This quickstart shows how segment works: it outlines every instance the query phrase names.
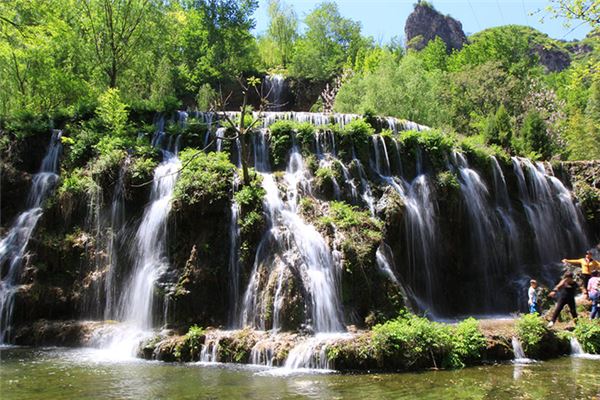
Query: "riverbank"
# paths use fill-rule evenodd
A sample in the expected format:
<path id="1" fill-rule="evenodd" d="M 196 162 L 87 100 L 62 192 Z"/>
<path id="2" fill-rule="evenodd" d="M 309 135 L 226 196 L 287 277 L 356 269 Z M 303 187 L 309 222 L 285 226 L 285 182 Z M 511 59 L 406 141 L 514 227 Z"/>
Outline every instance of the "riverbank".
<path id="1" fill-rule="evenodd" d="M 529 358 L 547 360 L 570 354 L 570 338 L 578 334 L 573 322 L 559 323 L 552 329 L 547 329 L 544 319 L 527 316 L 516 319 L 470 319 L 457 324 L 440 324 L 413 316 L 405 316 L 374 327 L 370 330 L 355 330 L 351 326 L 348 333 L 310 335 L 294 332 L 276 334 L 251 329 L 231 330 L 192 327 L 186 334 L 172 330 L 165 330 L 148 336 L 134 352 L 138 358 L 168 362 L 194 362 L 198 361 L 261 365 L 271 367 L 325 369 L 347 372 L 364 372 L 383 371 L 390 372 L 435 369 L 451 369 L 459 367 L 496 363 L 514 359 L 513 338 L 517 338 Z M 120 323 L 89 321 L 41 321 L 16 328 L 14 344 L 26 346 L 100 347 L 124 329 Z M 579 324 L 600 327 L 583 320 Z M 580 338 L 584 347 L 590 349 L 584 338 Z M 584 327 L 585 333 L 591 330 Z M 593 333 L 590 338 L 595 341 Z"/>

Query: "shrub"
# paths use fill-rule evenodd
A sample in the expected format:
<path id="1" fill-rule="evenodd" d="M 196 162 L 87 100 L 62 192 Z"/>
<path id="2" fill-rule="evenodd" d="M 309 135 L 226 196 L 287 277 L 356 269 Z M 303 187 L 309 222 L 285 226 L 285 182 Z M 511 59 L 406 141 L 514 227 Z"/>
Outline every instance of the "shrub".
<path id="1" fill-rule="evenodd" d="M 516 323 L 516 330 L 524 351 L 528 355 L 537 354 L 541 346 L 543 338 L 550 332 L 547 329 L 545 320 L 536 314 L 524 314 Z"/>
<path id="2" fill-rule="evenodd" d="M 451 352 L 452 348 L 452 334 L 449 326 L 430 321 L 425 318 L 403 313 L 396 319 L 377 325 L 373 328 L 373 340 L 377 357 L 391 359 L 402 368 L 410 369 L 427 367 L 433 365 L 442 365 Z"/>
<path id="3" fill-rule="evenodd" d="M 471 317 L 454 327 L 435 322 L 404 312 L 396 319 L 377 325 L 373 329 L 373 341 L 377 357 L 390 357 L 399 362 L 401 368 L 415 368 L 433 366 L 453 368 L 463 367 L 467 362 L 471 363 L 480 359 L 487 343 L 484 336 L 479 329 L 478 322 Z"/>
<path id="4" fill-rule="evenodd" d="M 175 357 L 180 360 L 192 360 L 197 359 L 201 351 L 201 347 L 204 342 L 205 338 L 205 330 L 197 325 L 191 326 L 181 342 L 177 346 L 175 350 Z"/>
<path id="5" fill-rule="evenodd" d="M 123 134 L 124 132 L 128 117 L 127 105 L 121 101 L 119 90 L 115 88 L 109 88 L 104 93 L 99 96 L 99 103 L 96 112 L 98 117 L 105 127 L 117 135 Z"/>
<path id="6" fill-rule="evenodd" d="M 182 164 L 182 170 L 175 188 L 174 199 L 188 205 L 195 205 L 197 204 L 205 206 L 213 204 L 217 202 L 227 200 L 235 167 L 230 162 L 227 155 L 221 152 L 207 154 L 191 148 L 187 148 L 181 152 L 179 156 Z"/>
<path id="7" fill-rule="evenodd" d="M 296 124 L 292 121 L 283 120 L 273 123 L 270 127 L 270 145 L 271 153 L 274 165 L 278 166 L 284 163 L 287 154 L 292 145 L 292 141 Z"/>
<path id="8" fill-rule="evenodd" d="M 348 147 L 354 147 L 357 155 L 365 163 L 369 157 L 369 144 L 371 136 L 373 135 L 375 131 L 373 127 L 367 122 L 361 118 L 360 119 L 356 119 L 347 124 L 341 132 L 342 136 L 341 140 L 342 144 Z"/>
<path id="9" fill-rule="evenodd" d="M 310 147 L 314 140 L 316 130 L 315 126 L 308 122 L 305 122 L 296 124 L 296 138 L 299 144 L 304 148 L 310 148 Z"/>
<path id="10" fill-rule="evenodd" d="M 479 327 L 479 322 L 473 318 L 469 318 L 459 323 L 454 329 L 453 336 L 453 348 L 449 359 L 451 367 L 461 367 L 465 365 L 465 363 L 471 363 L 481 358 L 482 354 L 486 348 L 486 338 L 480 330 Z"/>
<path id="11" fill-rule="evenodd" d="M 575 327 L 574 334 L 581 345 L 583 350 L 588 353 L 596 354 L 600 354 L 600 323 L 598 319 L 590 320 L 581 317 Z"/>

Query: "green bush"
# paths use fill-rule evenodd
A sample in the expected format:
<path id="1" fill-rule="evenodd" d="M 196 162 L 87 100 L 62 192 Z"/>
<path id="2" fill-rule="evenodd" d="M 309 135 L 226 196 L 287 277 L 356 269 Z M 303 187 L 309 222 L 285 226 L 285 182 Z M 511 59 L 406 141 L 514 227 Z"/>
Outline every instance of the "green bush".
<path id="1" fill-rule="evenodd" d="M 468 363 L 472 363 L 480 359 L 486 347 L 486 338 L 480 330 L 479 327 L 479 322 L 473 318 L 469 318 L 459 323 L 454 329 L 453 336 L 453 348 L 450 357 L 450 365 L 454 367 L 461 367 Z"/>
<path id="2" fill-rule="evenodd" d="M 375 132 L 374 128 L 366 121 L 361 118 L 360 119 L 356 119 L 347 124 L 341 132 L 341 142 L 345 147 L 354 148 L 358 158 L 365 162 L 369 159 L 369 144 L 371 137 Z"/>
<path id="3" fill-rule="evenodd" d="M 284 120 L 273 123 L 269 128 L 270 134 L 270 146 L 273 162 L 275 166 L 281 166 L 285 161 L 287 154 L 291 147 L 296 124 L 293 121 Z"/>
<path id="4" fill-rule="evenodd" d="M 205 338 L 205 331 L 203 328 L 196 325 L 191 326 L 181 342 L 177 346 L 174 354 L 177 359 L 182 360 L 193 360 L 197 359 L 201 351 L 201 347 L 204 342 Z"/>
<path id="5" fill-rule="evenodd" d="M 448 325 L 430 321 L 424 317 L 420 317 L 404 312 L 397 318 L 375 326 L 373 330 L 373 340 L 376 356 L 395 360 L 392 362 L 398 362 L 400 367 L 408 369 L 434 366 L 450 368 L 459 368 L 481 359 L 482 354 L 486 347 L 486 339 L 479 329 L 478 323 L 473 317 L 463 321 L 455 326 Z"/>
<path id="6" fill-rule="evenodd" d="M 377 357 L 382 358 L 393 359 L 401 368 L 412 369 L 428 367 L 433 365 L 442 366 L 452 351 L 452 334 L 449 326 L 427 320 L 428 319 L 405 313 L 397 318 L 375 326 L 373 330 L 373 340 Z"/>
<path id="7" fill-rule="evenodd" d="M 230 162 L 227 155 L 221 152 L 217 153 L 206 153 L 190 148 L 188 148 L 179 153 L 179 157 L 181 161 L 182 169 L 175 188 L 174 199 L 188 205 L 197 205 L 207 206 L 222 201 L 227 200 L 231 186 L 231 182 L 235 168 Z"/>
<path id="8" fill-rule="evenodd" d="M 593 320 L 589 320 L 584 318 L 580 318 L 577 323 L 573 332 L 585 352 L 595 354 L 600 354 L 600 320 L 597 319 Z"/>
<path id="9" fill-rule="evenodd" d="M 296 138 L 298 142 L 303 148 L 308 149 L 314 141 L 316 129 L 315 126 L 308 122 L 304 122 L 296 124 Z"/>
<path id="10" fill-rule="evenodd" d="M 528 356 L 533 355 L 538 353 L 544 338 L 549 332 L 546 326 L 546 321 L 536 314 L 524 314 L 516 323 L 516 331 L 522 345 L 524 351 Z"/>

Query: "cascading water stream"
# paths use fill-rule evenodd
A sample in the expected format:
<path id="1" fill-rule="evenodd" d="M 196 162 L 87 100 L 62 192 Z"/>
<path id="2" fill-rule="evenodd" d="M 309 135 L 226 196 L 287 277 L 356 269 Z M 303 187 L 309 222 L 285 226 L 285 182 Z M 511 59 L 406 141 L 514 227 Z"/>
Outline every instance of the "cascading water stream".
<path id="1" fill-rule="evenodd" d="M 46 154 L 41 164 L 40 171 L 33 176 L 27 203 L 27 210 L 19 215 L 4 238 L 0 242 L 0 267 L 6 271 L 0 283 L 0 344 L 5 343 L 10 337 L 10 331 L 13 318 L 14 295 L 18 289 L 21 270 L 26 249 L 33 232 L 43 212 L 43 203 L 53 191 L 58 181 L 59 158 L 62 150 L 61 140 L 62 132 L 54 130 Z"/>
<path id="2" fill-rule="evenodd" d="M 295 146 L 291 151 L 284 179 L 287 186 L 286 202 L 281 199 L 277 185 L 272 174 L 268 173 L 268 157 L 266 141 L 266 133 L 264 129 L 255 139 L 255 168 L 262 173 L 262 185 L 265 190 L 264 207 L 269 219 L 270 228 L 259 246 L 253 272 L 245 295 L 242 325 L 252 325 L 264 327 L 264 316 L 260 315 L 262 310 L 266 308 L 264 295 L 260 293 L 258 288 L 260 256 L 268 241 L 273 239 L 281 250 L 283 264 L 278 273 L 278 280 L 287 268 L 297 268 L 310 300 L 307 307 L 310 313 L 312 326 L 315 332 L 338 332 L 343 330 L 342 316 L 338 290 L 338 273 L 330 250 L 322 237 L 313 226 L 306 224 L 298 214 L 297 208 L 300 197 L 300 189 L 304 193 L 310 193 L 310 182 L 301 155 Z M 279 313 L 278 304 L 272 304 L 274 314 Z M 296 254 L 296 263 L 284 262 L 294 259 L 289 254 Z M 279 326 L 272 326 L 275 331 Z"/>
<path id="3" fill-rule="evenodd" d="M 108 230 L 109 235 L 107 252 L 108 260 L 108 268 L 106 276 L 105 287 L 106 304 L 104 312 L 104 319 L 108 320 L 116 317 L 116 300 L 120 291 L 118 279 L 119 266 L 118 261 L 118 252 L 121 241 L 122 231 L 125 224 L 124 189 L 124 178 L 130 159 L 127 157 L 120 170 L 113 194 L 110 211 L 110 226 Z"/>
<path id="4" fill-rule="evenodd" d="M 280 110 L 283 106 L 282 99 L 282 95 L 284 90 L 285 84 L 285 77 L 282 75 L 276 74 L 266 76 L 264 81 L 265 87 L 263 91 L 269 102 L 269 109 Z"/>
<path id="5" fill-rule="evenodd" d="M 519 197 L 525 211 L 526 216 L 533 235 L 538 258 L 544 264 L 555 262 L 568 254 L 585 250 L 587 244 L 584 232 L 581 213 L 574 203 L 571 194 L 564 186 L 561 181 L 547 173 L 542 163 L 534 163 L 527 159 L 514 158 L 512 160 L 514 171 L 517 177 L 519 192 Z M 527 181 L 524 173 L 523 166 L 527 169 Z"/>
<path id="6" fill-rule="evenodd" d="M 435 309 L 433 294 L 438 283 L 435 277 L 435 267 L 437 262 L 436 243 L 438 230 L 435 217 L 436 206 L 431 188 L 431 182 L 426 174 L 419 173 L 410 184 L 402 179 L 391 176 L 391 168 L 385 140 L 381 135 L 375 135 L 372 140 L 373 154 L 372 166 L 378 176 L 398 193 L 404 202 L 406 213 L 404 221 L 405 232 L 404 236 L 407 250 L 406 255 L 408 267 L 408 282 L 415 292 L 420 294 L 421 299 L 417 301 L 422 304 L 427 304 L 427 309 Z"/>
<path id="7" fill-rule="evenodd" d="M 498 224 L 493 210 L 490 205 L 489 192 L 481 176 L 474 169 L 470 168 L 467 160 L 462 153 L 454 152 L 453 156 L 460 176 L 459 180 L 461 193 L 468 218 L 470 230 L 469 235 L 471 254 L 469 262 L 471 266 L 473 274 L 480 274 L 483 279 L 483 290 L 484 310 L 490 311 L 493 304 L 495 303 L 498 283 L 494 279 L 501 275 L 501 268 L 507 266 L 500 262 L 503 252 L 502 240 L 498 235 Z"/>

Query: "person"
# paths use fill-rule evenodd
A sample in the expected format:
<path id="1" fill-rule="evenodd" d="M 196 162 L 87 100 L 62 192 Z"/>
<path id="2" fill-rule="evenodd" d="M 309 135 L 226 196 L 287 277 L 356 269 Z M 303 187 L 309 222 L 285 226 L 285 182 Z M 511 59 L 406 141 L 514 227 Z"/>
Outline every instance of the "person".
<path id="1" fill-rule="evenodd" d="M 589 298 L 592 302 L 592 306 L 590 315 L 590 319 L 592 319 L 600 317 L 600 311 L 598 307 L 600 299 L 600 292 L 599 288 L 600 280 L 600 271 L 594 270 L 591 274 L 592 276 L 588 282 L 587 290 L 589 295 Z"/>
<path id="2" fill-rule="evenodd" d="M 567 304 L 573 319 L 577 319 L 577 314 L 575 300 L 575 296 L 579 285 L 574 281 L 574 276 L 572 272 L 566 272 L 561 280 L 553 289 L 550 293 L 551 298 L 557 296 L 558 300 L 550 322 L 549 321 L 548 327 L 552 327 L 558 318 L 559 314 Z"/>
<path id="3" fill-rule="evenodd" d="M 538 284 L 536 280 L 531 278 L 530 282 L 530 286 L 528 290 L 528 302 L 530 315 L 536 313 L 540 314 L 538 303 L 538 299 L 537 290 Z"/>
<path id="4" fill-rule="evenodd" d="M 589 297 L 587 289 L 588 282 L 591 277 L 591 272 L 595 270 L 600 270 L 600 263 L 593 259 L 591 251 L 587 251 L 584 258 L 576 259 L 563 259 L 562 262 L 566 264 L 579 265 L 581 268 L 583 289 L 586 297 L 590 298 Z"/>

